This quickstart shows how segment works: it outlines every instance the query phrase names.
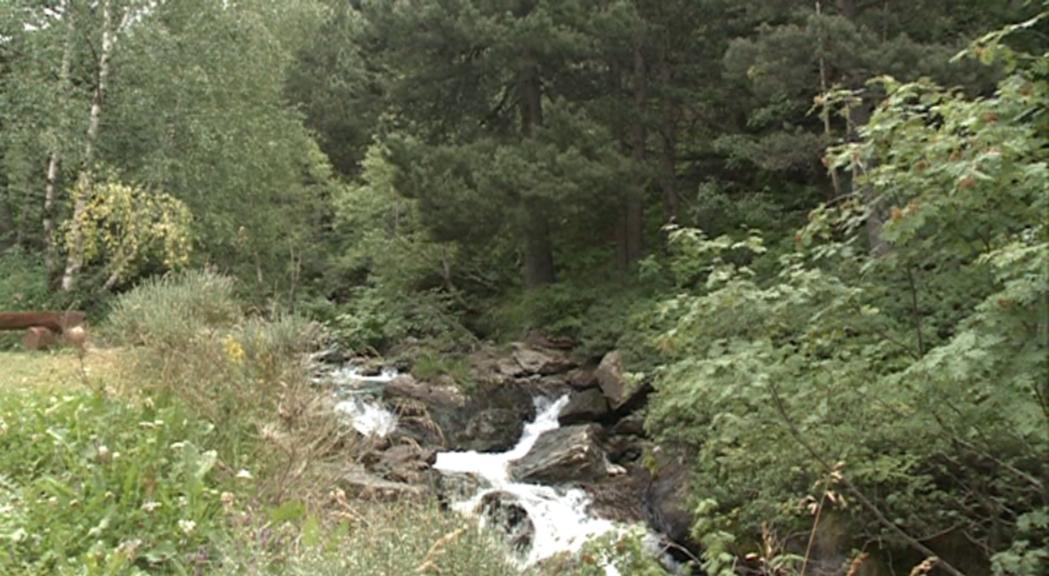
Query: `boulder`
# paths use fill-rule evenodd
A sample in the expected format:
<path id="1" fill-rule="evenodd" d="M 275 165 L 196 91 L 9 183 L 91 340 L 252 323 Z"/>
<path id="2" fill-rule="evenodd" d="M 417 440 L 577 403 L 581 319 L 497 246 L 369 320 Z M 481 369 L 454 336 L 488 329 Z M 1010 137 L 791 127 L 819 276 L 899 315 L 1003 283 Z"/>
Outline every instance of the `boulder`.
<path id="1" fill-rule="evenodd" d="M 592 388 L 599 388 L 599 383 L 594 368 L 576 368 L 569 372 L 566 380 L 568 385 L 577 390 L 584 390 Z"/>
<path id="2" fill-rule="evenodd" d="M 482 487 L 482 481 L 476 475 L 468 473 L 441 473 L 436 479 L 437 497 L 442 504 L 447 505 L 468 500 L 474 496 Z"/>
<path id="3" fill-rule="evenodd" d="M 371 471 L 380 475 L 383 479 L 411 484 L 420 485 L 428 483 L 432 478 L 432 465 L 436 459 L 436 450 L 423 448 L 415 444 L 404 443 L 392 446 L 385 450 L 374 455 L 374 463 L 369 467 Z"/>
<path id="4" fill-rule="evenodd" d="M 347 470 L 336 480 L 336 486 L 352 497 L 394 501 L 422 498 L 426 493 L 425 487 L 421 485 L 387 480 L 360 468 L 355 467 Z"/>
<path id="5" fill-rule="evenodd" d="M 613 463 L 620 464 L 634 462 L 640 459 L 644 452 L 645 445 L 645 441 L 636 436 L 630 435 L 610 435 L 603 444 L 605 450 L 608 458 Z"/>
<path id="6" fill-rule="evenodd" d="M 627 524 L 642 523 L 646 520 L 643 507 L 644 495 L 647 479 L 647 473 L 639 466 L 630 466 L 622 474 L 612 475 L 595 483 L 583 486 L 591 499 L 590 511 L 599 517 Z"/>
<path id="7" fill-rule="evenodd" d="M 502 452 L 510 449 L 515 445 L 521 436 L 526 418 L 520 410 L 505 408 L 490 408 L 478 412 L 468 420 L 466 426 L 457 434 L 453 442 L 457 450 L 485 452 Z"/>
<path id="8" fill-rule="evenodd" d="M 624 417 L 615 423 L 611 430 L 612 434 L 617 435 L 629 435 L 641 437 L 645 437 L 644 422 L 645 418 L 643 413 L 639 412 L 635 412 Z"/>
<path id="9" fill-rule="evenodd" d="M 513 494 L 502 491 L 494 491 L 484 495 L 477 506 L 476 513 L 484 519 L 487 527 L 495 529 L 505 534 L 508 544 L 521 555 L 531 547 L 535 534 L 535 527 L 526 510 L 517 500 Z"/>
<path id="10" fill-rule="evenodd" d="M 575 367 L 575 363 L 563 352 L 558 350 L 535 348 L 522 343 L 514 343 L 512 356 L 525 374 L 549 375 L 563 373 Z"/>
<path id="11" fill-rule="evenodd" d="M 619 351 L 612 351 L 605 355 L 595 372 L 595 376 L 602 391 L 609 403 L 611 409 L 615 411 L 638 404 L 648 392 L 648 387 L 632 383 L 627 379 L 623 368 L 622 357 Z"/>
<path id="12" fill-rule="evenodd" d="M 451 409 L 460 408 L 465 405 L 465 397 L 455 386 L 441 385 L 435 385 L 418 381 L 410 375 L 399 375 L 385 386 L 384 393 L 387 398 L 398 398 L 414 400 L 422 403 L 429 407 L 435 407 L 443 409 Z"/>
<path id="13" fill-rule="evenodd" d="M 579 425 L 560 428 L 546 432 L 540 436 L 530 451 L 523 457 L 510 463 L 510 475 L 515 481 L 547 484 L 553 484 L 595 481 L 607 475 L 605 454 L 598 444 L 598 426 Z"/>
<path id="14" fill-rule="evenodd" d="M 657 446 L 651 451 L 655 465 L 650 473 L 644 495 L 645 509 L 649 524 L 655 530 L 664 534 L 672 541 L 695 554 L 700 552 L 698 543 L 692 539 L 691 532 L 693 521 L 690 506 L 691 488 L 689 464 L 690 459 L 688 453 L 684 449 L 668 448 Z"/>
<path id="15" fill-rule="evenodd" d="M 608 403 L 600 390 L 596 389 L 591 389 L 581 392 L 573 392 L 567 404 L 561 411 L 558 418 L 560 425 L 565 426 L 588 422 L 595 422 L 608 415 L 609 411 Z"/>

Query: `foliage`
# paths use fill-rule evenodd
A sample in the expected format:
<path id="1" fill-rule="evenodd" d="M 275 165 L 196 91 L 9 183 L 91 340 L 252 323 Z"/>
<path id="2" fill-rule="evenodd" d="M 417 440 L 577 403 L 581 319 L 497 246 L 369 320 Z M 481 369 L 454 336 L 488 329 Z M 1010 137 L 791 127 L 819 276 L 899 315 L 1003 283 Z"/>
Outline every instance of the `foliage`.
<path id="1" fill-rule="evenodd" d="M 112 180 L 102 183 L 92 183 L 88 189 L 86 179 L 81 179 L 72 192 L 73 199 L 83 198 L 86 206 L 79 220 L 71 219 L 65 223 L 68 250 L 77 250 L 72 241 L 74 231 L 81 240 L 82 257 L 85 263 L 100 261 L 104 263 L 108 284 L 112 285 L 132 279 L 149 265 L 169 270 L 188 264 L 191 247 L 190 239 L 192 216 L 184 203 L 162 192 L 149 191 Z"/>
<path id="2" fill-rule="evenodd" d="M 0 407 L 0 505 L 0 570 L 7 574 L 105 574 L 186 573 L 207 559 L 211 548 L 209 542 L 223 527 L 220 486 L 215 470 L 216 452 L 206 450 L 212 427 L 189 416 L 177 407 L 149 404 L 133 405 L 82 392 L 49 394 L 5 392 Z"/>
<path id="3" fill-rule="evenodd" d="M 234 282 L 231 278 L 205 270 L 186 270 L 144 281 L 117 299 L 108 315 L 107 331 L 115 343 L 127 345 L 144 345 L 160 349 L 175 348 L 204 330 L 231 326 L 241 319 L 242 311 L 234 295 Z"/>
<path id="4" fill-rule="evenodd" d="M 30 310 L 46 308 L 50 300 L 47 284 L 47 277 L 43 262 L 35 255 L 26 253 L 22 250 L 16 248 L 0 252 L 0 304 L 4 310 Z"/>
<path id="5" fill-rule="evenodd" d="M 632 529 L 623 534 L 615 534 L 589 541 L 579 555 L 578 567 L 564 572 L 576 576 L 604 576 L 612 570 L 619 574 L 627 574 L 639 576 L 661 576 L 667 573 L 655 558 L 650 545 L 646 543 L 647 534 L 642 529 Z"/>
<path id="6" fill-rule="evenodd" d="M 648 424 L 661 440 L 684 443 L 695 451 L 693 492 L 710 499 L 696 527 L 699 538 L 726 532 L 743 544 L 763 521 L 787 530 L 811 524 L 801 501 L 833 463 L 842 462 L 850 487 L 840 511 L 851 516 L 856 542 L 867 539 L 889 548 L 907 545 L 891 527 L 873 521 L 871 506 L 857 504 L 861 493 L 897 527 L 911 534 L 930 534 L 959 526 L 1007 571 L 1037 568 L 1041 540 L 1023 536 L 1042 496 L 1049 425 L 1045 321 L 1049 297 L 1045 136 L 1044 111 L 1047 100 L 1043 55 L 1003 80 L 994 96 L 973 99 L 927 82 L 881 81 L 888 97 L 860 132 L 863 140 L 834 149 L 832 164 L 851 167 L 859 187 L 870 186 L 869 203 L 855 201 L 814 211 L 796 238 L 797 251 L 781 256 L 775 276 L 758 275 L 750 264 L 765 250 L 758 239 L 740 242 L 682 230 L 674 237 L 684 245 L 672 270 L 693 289 L 662 304 L 663 313 L 677 321 L 657 342 L 668 362 L 659 375 Z M 882 210 L 889 216 L 880 235 L 888 245 L 885 252 L 865 249 L 862 225 Z"/>

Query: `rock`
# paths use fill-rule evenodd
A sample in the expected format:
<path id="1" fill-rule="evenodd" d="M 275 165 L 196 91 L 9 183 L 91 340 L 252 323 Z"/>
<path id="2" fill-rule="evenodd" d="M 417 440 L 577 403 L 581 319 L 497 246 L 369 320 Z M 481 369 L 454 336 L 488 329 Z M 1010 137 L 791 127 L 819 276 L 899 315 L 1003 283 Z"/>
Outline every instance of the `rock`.
<path id="1" fill-rule="evenodd" d="M 45 327 L 35 326 L 27 329 L 23 338 L 23 345 L 26 350 L 34 351 L 45 350 L 54 346 L 57 342 L 58 338 L 56 333 Z"/>
<path id="2" fill-rule="evenodd" d="M 441 473 L 436 482 L 437 494 L 440 501 L 446 505 L 467 500 L 474 496 L 482 487 L 482 482 L 476 475 L 467 473 Z"/>
<path id="3" fill-rule="evenodd" d="M 600 390 L 596 389 L 590 389 L 585 391 L 572 393 L 568 403 L 561 411 L 558 418 L 559 423 L 563 426 L 598 421 L 609 413 L 608 403 Z"/>
<path id="4" fill-rule="evenodd" d="M 617 411 L 627 406 L 637 404 L 647 393 L 649 389 L 645 386 L 637 385 L 628 381 L 624 373 L 620 351 L 612 351 L 605 355 L 595 372 L 598 383 L 612 410 Z"/>
<path id="5" fill-rule="evenodd" d="M 606 456 L 597 441 L 598 427 L 581 425 L 560 428 L 546 432 L 540 436 L 530 451 L 523 457 L 510 463 L 510 475 L 515 481 L 549 484 L 556 484 L 572 482 L 592 482 L 606 476 Z"/>
<path id="6" fill-rule="evenodd" d="M 485 452 L 497 452 L 507 450 L 513 447 L 519 439 L 526 423 L 535 417 L 535 408 L 532 391 L 527 385 L 515 383 L 506 383 L 501 385 L 492 387 L 471 396 L 463 407 L 444 416 L 441 425 L 447 432 L 449 448 L 455 450 L 475 450 Z"/>
<path id="7" fill-rule="evenodd" d="M 374 458 L 375 462 L 370 466 L 370 470 L 380 475 L 383 479 L 411 484 L 420 485 L 428 483 L 432 476 L 432 465 L 436 459 L 436 451 L 431 449 L 423 448 L 417 445 L 405 443 L 395 445 L 377 454 Z"/>
<path id="8" fill-rule="evenodd" d="M 591 498 L 591 505 L 590 510 L 599 517 L 627 524 L 634 524 L 644 522 L 645 518 L 643 505 L 644 499 L 644 492 L 647 482 L 647 473 L 637 465 L 624 470 L 624 473 L 611 476 L 596 483 L 583 486 Z"/>
<path id="9" fill-rule="evenodd" d="M 514 343 L 512 356 L 525 374 L 549 375 L 566 372 L 574 367 L 575 363 L 570 360 L 566 354 L 558 350 L 534 348 L 522 343 Z"/>
<path id="10" fill-rule="evenodd" d="M 476 513 L 484 518 L 488 527 L 493 527 L 506 534 L 508 544 L 519 553 L 524 553 L 531 547 L 535 534 L 535 527 L 526 510 L 517 500 L 514 495 L 503 491 L 494 491 L 483 496 L 477 508 Z"/>
<path id="11" fill-rule="evenodd" d="M 599 387 L 599 383 L 595 373 L 595 369 L 591 368 L 576 368 L 568 373 L 567 384 L 577 390 L 584 390 Z"/>
<path id="12" fill-rule="evenodd" d="M 384 393 L 387 397 L 398 398 L 405 398 L 418 401 L 430 407 L 438 407 L 447 409 L 462 408 L 465 404 L 465 397 L 455 386 L 435 385 L 415 380 L 411 375 L 400 375 L 387 384 L 384 389 Z"/>
<path id="13" fill-rule="evenodd" d="M 425 486 L 386 480 L 376 475 L 359 468 L 350 468 L 336 482 L 336 486 L 352 497 L 363 498 L 370 498 L 382 500 L 397 500 L 422 498 L 426 493 Z"/>
<path id="14" fill-rule="evenodd" d="M 472 450 L 480 452 L 502 452 L 510 449 L 516 444 L 522 434 L 525 420 L 520 410 L 515 410 L 503 408 L 494 408 L 480 411 L 468 421 L 461 433 L 457 435 L 455 443 L 457 450 Z"/>
<path id="15" fill-rule="evenodd" d="M 610 461 L 616 463 L 635 462 L 641 457 L 644 451 L 644 441 L 636 436 L 628 435 L 612 435 L 606 439 L 603 445 Z"/>
<path id="16" fill-rule="evenodd" d="M 635 412 L 624 417 L 614 424 L 611 430 L 612 434 L 617 435 L 629 435 L 641 437 L 645 437 L 644 422 L 645 418 L 643 413 L 639 412 Z"/>
<path id="17" fill-rule="evenodd" d="M 370 377 L 377 376 L 381 374 L 384 366 L 382 358 L 365 358 L 356 363 L 358 372 L 361 376 Z"/>
<path id="18" fill-rule="evenodd" d="M 656 447 L 651 451 L 655 462 L 654 472 L 650 473 L 644 497 L 646 512 L 650 526 L 665 535 L 671 540 L 695 554 L 700 552 L 698 543 L 691 538 L 691 529 L 693 522 L 690 506 L 691 485 L 688 453 L 682 449 Z"/>

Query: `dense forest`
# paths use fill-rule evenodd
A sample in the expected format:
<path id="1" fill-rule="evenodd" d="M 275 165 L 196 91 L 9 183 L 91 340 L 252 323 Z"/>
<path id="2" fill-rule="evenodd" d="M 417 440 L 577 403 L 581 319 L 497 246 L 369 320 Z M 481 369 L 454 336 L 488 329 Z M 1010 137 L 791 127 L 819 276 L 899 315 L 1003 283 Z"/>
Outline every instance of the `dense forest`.
<path id="1" fill-rule="evenodd" d="M 1027 0 L 0 0 L 0 312 L 83 310 L 91 323 L 89 344 L 52 352 L 20 352 L 19 333 L 0 334 L 0 572 L 7 574 L 681 574 L 1037 576 L 1049 564 L 1049 3 Z M 412 473 L 430 479 L 434 450 L 502 452 L 543 417 L 533 395 L 570 395 L 558 433 L 590 426 L 610 477 L 547 484 L 584 486 L 597 506 L 606 487 L 640 490 L 613 498 L 611 520 L 634 526 L 539 563 L 514 558 L 520 540 L 465 526 L 440 489 L 423 497 L 367 498 L 333 486 L 332 471 L 349 462 L 410 493 L 425 482 L 383 469 L 400 451 L 434 449 Z M 315 376 L 333 357 L 401 372 L 390 385 L 403 436 L 378 441 L 334 416 L 330 395 Z M 476 412 L 508 417 L 509 443 L 477 444 Z M 673 557 L 661 559 L 644 532 L 656 534 Z"/>

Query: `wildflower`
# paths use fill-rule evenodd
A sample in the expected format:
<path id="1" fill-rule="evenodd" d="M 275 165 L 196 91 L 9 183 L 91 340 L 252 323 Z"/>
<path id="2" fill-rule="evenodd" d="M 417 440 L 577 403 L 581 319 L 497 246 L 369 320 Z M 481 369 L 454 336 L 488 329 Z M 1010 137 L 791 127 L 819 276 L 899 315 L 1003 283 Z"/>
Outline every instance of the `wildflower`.
<path id="1" fill-rule="evenodd" d="M 239 341 L 233 335 L 228 335 L 224 338 L 223 343 L 224 351 L 231 362 L 238 365 L 242 363 L 245 357 L 245 352 Z"/>
<path id="2" fill-rule="evenodd" d="M 179 528 L 184 534 L 189 535 L 193 532 L 196 526 L 195 522 L 191 520 L 179 519 L 178 524 Z"/>
<path id="3" fill-rule="evenodd" d="M 141 507 L 145 512 L 150 513 L 161 507 L 161 503 L 154 501 L 147 501 Z"/>
<path id="4" fill-rule="evenodd" d="M 241 469 L 236 473 L 236 478 L 241 479 L 249 480 L 253 479 L 252 473 L 246 469 Z"/>

